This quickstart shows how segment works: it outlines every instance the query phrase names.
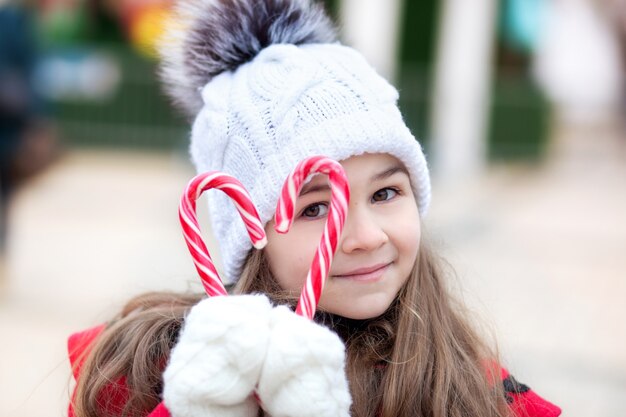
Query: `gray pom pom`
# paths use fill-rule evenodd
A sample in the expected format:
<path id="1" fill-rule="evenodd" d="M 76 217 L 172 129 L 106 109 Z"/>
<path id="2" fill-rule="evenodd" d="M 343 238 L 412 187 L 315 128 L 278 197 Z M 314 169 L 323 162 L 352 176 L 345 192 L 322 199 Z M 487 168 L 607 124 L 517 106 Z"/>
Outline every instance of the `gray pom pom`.
<path id="1" fill-rule="evenodd" d="M 176 10 L 176 16 L 166 33 L 160 44 L 161 64 L 160 75 L 167 91 L 177 104 L 192 118 L 200 110 L 202 103 L 199 90 L 213 77 L 225 71 L 232 70 L 255 57 L 264 48 L 273 44 L 285 44 L 327 43 L 336 41 L 335 28 L 320 4 L 311 0 L 179 0 Z"/>

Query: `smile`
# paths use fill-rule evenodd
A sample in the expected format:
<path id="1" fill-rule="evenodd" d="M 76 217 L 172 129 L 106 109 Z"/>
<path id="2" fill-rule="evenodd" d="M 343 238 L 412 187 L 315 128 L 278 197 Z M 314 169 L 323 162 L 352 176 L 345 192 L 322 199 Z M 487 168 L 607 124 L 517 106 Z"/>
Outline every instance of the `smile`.
<path id="1" fill-rule="evenodd" d="M 369 282 L 373 281 L 377 281 L 381 279 L 391 263 L 386 263 L 382 264 L 379 264 L 368 267 L 356 269 L 342 274 L 337 274 L 333 275 L 333 278 L 354 280 L 355 281 L 365 281 Z"/>

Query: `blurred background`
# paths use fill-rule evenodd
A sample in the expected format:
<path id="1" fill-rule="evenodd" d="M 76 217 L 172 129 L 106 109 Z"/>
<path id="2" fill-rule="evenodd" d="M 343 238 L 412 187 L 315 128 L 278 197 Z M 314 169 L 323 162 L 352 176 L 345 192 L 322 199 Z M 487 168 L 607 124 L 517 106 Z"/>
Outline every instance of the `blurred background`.
<path id="1" fill-rule="evenodd" d="M 334 0 L 326 5 L 340 25 L 343 41 L 361 50 L 383 75 L 399 87 L 404 118 L 425 147 L 433 174 L 433 205 L 425 221 L 426 233 L 457 272 L 452 284 L 487 330 L 497 336 L 504 361 L 518 379 L 563 408 L 566 416 L 626 417 L 626 0 Z M 194 173 L 187 156 L 189 124 L 170 108 L 155 78 L 154 42 L 169 14 L 170 0 L 0 0 L 0 182 L 1 186 L 0 321 L 0 415 L 15 417 L 65 416 L 71 381 L 65 349 L 67 335 L 107 320 L 131 295 L 150 290 L 201 288 L 180 233 L 176 211 L 180 193 Z M 212 254 L 218 254 L 215 241 L 208 239 Z M 200 220 L 209 236 L 204 212 Z"/>

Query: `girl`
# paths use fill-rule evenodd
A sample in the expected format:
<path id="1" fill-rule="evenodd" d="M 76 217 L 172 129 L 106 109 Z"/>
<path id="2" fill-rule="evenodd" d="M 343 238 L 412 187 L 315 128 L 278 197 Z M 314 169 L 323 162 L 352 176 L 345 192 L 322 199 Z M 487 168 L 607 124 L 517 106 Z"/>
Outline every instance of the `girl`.
<path id="1" fill-rule="evenodd" d="M 226 279 L 232 281 L 234 294 L 265 293 L 275 304 L 295 305 L 326 220 L 330 193 L 326 177 L 316 175 L 303 187 L 297 202 L 297 219 L 288 235 L 275 234 L 272 218 L 282 183 L 296 163 L 310 155 L 323 154 L 341 162 L 349 179 L 351 194 L 348 216 L 320 303 L 315 322 L 339 334 L 346 348 L 346 372 L 352 399 L 351 416 L 458 416 L 558 416 L 560 410 L 514 380 L 498 364 L 497 356 L 481 339 L 446 290 L 443 271 L 421 235 L 421 222 L 430 202 L 429 175 L 421 147 L 405 125 L 396 104 L 397 91 L 380 77 L 356 51 L 336 43 L 333 27 L 318 4 L 305 0 L 183 0 L 163 51 L 163 80 L 174 100 L 194 119 L 191 142 L 191 155 L 199 171 L 220 170 L 241 180 L 252 196 L 268 234 L 269 245 L 262 251 L 253 250 L 237 213 L 222 193 L 210 193 L 209 206 L 212 228 L 220 244 Z M 70 352 L 77 384 L 69 415 L 80 416 L 168 416 L 161 399 L 164 369 L 188 312 L 203 296 L 158 293 L 134 298 L 114 321 L 70 338 Z"/>

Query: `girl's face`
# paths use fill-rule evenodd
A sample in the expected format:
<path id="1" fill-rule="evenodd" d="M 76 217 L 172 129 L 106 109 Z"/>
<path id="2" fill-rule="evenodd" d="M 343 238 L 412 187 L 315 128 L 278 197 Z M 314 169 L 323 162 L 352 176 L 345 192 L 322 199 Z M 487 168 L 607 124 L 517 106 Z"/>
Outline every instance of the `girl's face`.
<path id="1" fill-rule="evenodd" d="M 420 224 L 419 213 L 408 175 L 402 163 L 389 154 L 365 154 L 348 158 L 341 162 L 349 180 L 351 197 L 346 221 L 319 305 L 321 310 L 354 319 L 375 318 L 385 312 L 407 280 L 416 261 L 420 239 Z M 272 273 L 283 289 L 299 294 L 305 280 L 325 225 L 331 194 L 326 175 L 317 175 L 303 187 L 296 205 L 296 218 L 289 232 L 283 235 L 275 232 L 273 219 L 265 226 L 269 242 L 265 250 Z"/>

